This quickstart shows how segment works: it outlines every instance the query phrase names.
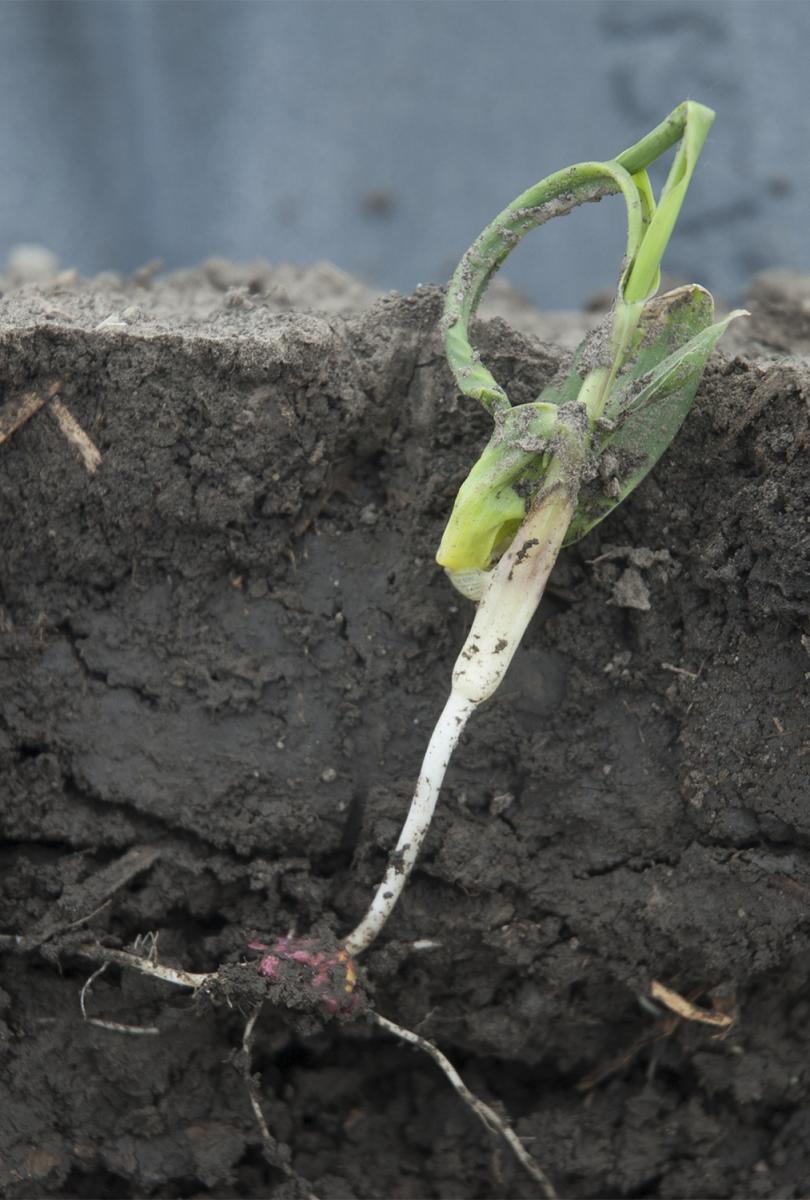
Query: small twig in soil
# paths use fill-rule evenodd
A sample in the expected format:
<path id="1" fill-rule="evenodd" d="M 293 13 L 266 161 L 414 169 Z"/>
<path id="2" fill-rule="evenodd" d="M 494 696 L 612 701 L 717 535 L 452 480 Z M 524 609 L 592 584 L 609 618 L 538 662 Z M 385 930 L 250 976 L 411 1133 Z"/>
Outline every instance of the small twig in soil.
<path id="1" fill-rule="evenodd" d="M 694 672 L 686 669 L 663 661 L 660 665 L 662 669 L 695 680 L 699 679 L 700 671 Z"/>
<path id="2" fill-rule="evenodd" d="M 577 1090 L 587 1094 L 605 1080 L 629 1066 L 642 1051 L 649 1048 L 654 1050 L 658 1043 L 674 1035 L 682 1026 L 684 1020 L 697 1022 L 721 1028 L 724 1032 L 713 1036 L 722 1038 L 734 1022 L 736 1016 L 715 1010 L 709 1011 L 697 1007 L 694 1002 L 703 992 L 704 988 L 697 988 L 684 997 L 656 981 L 652 981 L 649 996 L 639 996 L 642 1006 L 656 1017 L 656 1028 L 637 1039 L 625 1050 L 579 1080 L 576 1086 Z M 666 1011 L 662 1011 L 658 1006 L 659 1002 L 665 1006 Z M 650 1063 L 650 1069 L 654 1068 L 654 1058 Z"/>
<path id="3" fill-rule="evenodd" d="M 87 471 L 92 474 L 96 471 L 101 461 L 101 454 L 89 437 L 81 427 L 69 409 L 59 400 L 54 398 L 51 403 L 49 409 L 64 436 L 77 450 Z"/>
<path id="4" fill-rule="evenodd" d="M 32 391 L 26 392 L 19 398 L 9 401 L 0 408 L 0 445 L 4 442 L 43 407 L 50 400 L 55 396 L 61 387 L 61 381 L 55 381 L 41 391 Z"/>
<path id="5" fill-rule="evenodd" d="M 112 901 L 112 897 L 108 897 L 92 911 L 78 918 L 75 921 L 68 924 L 60 932 L 67 932 L 74 928 L 78 928 L 90 922 L 98 915 L 111 905 Z"/>
<path id="6" fill-rule="evenodd" d="M 628 1067 L 641 1052 L 648 1047 L 653 1047 L 664 1038 L 671 1036 L 680 1023 L 677 1017 L 672 1016 L 662 1020 L 655 1031 L 636 1040 L 624 1051 L 601 1066 L 590 1072 L 576 1083 L 576 1090 L 586 1094 L 586 1099 L 590 1098 L 589 1094 L 602 1082 Z"/>
<path id="7" fill-rule="evenodd" d="M 372 1022 L 401 1040 L 422 1050 L 437 1064 L 461 1099 L 491 1132 L 499 1134 L 506 1142 L 522 1166 L 541 1188 L 546 1200 L 558 1200 L 558 1195 L 547 1175 L 527 1151 L 509 1124 L 502 1119 L 497 1112 L 469 1090 L 449 1060 L 433 1043 L 416 1033 L 398 1025 L 370 1009 L 368 1015 Z"/>
<path id="8" fill-rule="evenodd" d="M 57 396 L 62 386 L 62 381 L 54 381 L 41 390 L 26 391 L 20 398 L 8 402 L 0 408 L 0 445 L 47 404 L 49 411 L 65 438 L 78 452 L 87 471 L 93 475 L 101 462 L 101 454 L 68 408 Z"/>
<path id="9" fill-rule="evenodd" d="M 730 1014 L 717 1011 L 710 1011 L 699 1007 L 672 989 L 653 979 L 650 989 L 651 998 L 660 1002 L 668 1009 L 684 1020 L 706 1024 L 717 1028 L 728 1029 L 734 1022 L 734 1018 Z"/>
<path id="10" fill-rule="evenodd" d="M 59 900 L 28 932 L 16 941 L 16 948 L 23 952 L 34 949 L 55 937 L 88 922 L 101 911 L 115 893 L 136 876 L 150 867 L 161 856 L 161 847 L 154 845 L 140 845 L 132 848 L 115 860 L 80 883 L 67 888 Z"/>

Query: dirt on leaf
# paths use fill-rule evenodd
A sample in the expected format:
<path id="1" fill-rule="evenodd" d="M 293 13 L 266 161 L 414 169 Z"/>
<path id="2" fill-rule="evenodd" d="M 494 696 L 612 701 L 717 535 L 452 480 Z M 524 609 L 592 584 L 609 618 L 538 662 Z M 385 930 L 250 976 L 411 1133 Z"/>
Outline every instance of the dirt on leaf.
<path id="1" fill-rule="evenodd" d="M 155 933 L 160 961 L 200 973 L 245 960 L 249 941 L 317 930 L 339 937 L 361 918 L 393 845 L 472 610 L 432 561 L 455 491 L 488 434 L 488 417 L 456 396 L 437 333 L 442 297 L 438 288 L 376 299 L 329 268 L 281 272 L 216 265 L 170 277 L 56 282 L 8 291 L 0 310 L 0 406 L 58 384 L 58 400 L 101 459 L 94 467 L 49 400 L 0 446 L 0 1192 L 12 1200 L 34 1197 L 295 1197 L 297 1185 L 265 1161 L 238 1061 L 246 1004 L 215 1004 L 112 966 L 85 992 L 86 1015 L 142 1029 L 124 1033 L 83 1021 L 78 994 L 93 968 L 76 951 L 77 937 L 125 947 Z M 429 841 L 393 918 L 362 964 L 376 1010 L 438 1043 L 476 1092 L 502 1109 L 565 1197 L 803 1197 L 810 1174 L 810 698 L 810 492 L 806 283 L 781 274 L 756 282 L 749 304 L 754 317 L 713 355 L 691 417 L 658 467 L 623 506 L 559 559 L 549 591 L 499 694 L 472 720 L 451 768 Z M 269 1126 L 321 1200 L 532 1197 L 537 1189 L 464 1108 L 433 1065 L 361 1020 L 305 1025 L 268 1006 L 257 1027 L 253 1061 Z M 477 345 L 514 402 L 533 399 L 571 352 L 495 320 L 477 326 Z M 704 1010 L 734 1017 L 727 1029 L 677 1016 L 650 993 L 657 982 Z"/>

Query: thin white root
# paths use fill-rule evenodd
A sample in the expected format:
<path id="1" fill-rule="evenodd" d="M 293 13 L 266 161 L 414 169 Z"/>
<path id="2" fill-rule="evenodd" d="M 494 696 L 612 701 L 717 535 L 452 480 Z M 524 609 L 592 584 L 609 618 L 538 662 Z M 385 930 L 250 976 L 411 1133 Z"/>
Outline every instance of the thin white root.
<path id="1" fill-rule="evenodd" d="M 80 1006 L 83 1018 L 85 1022 L 99 1028 L 114 1032 L 141 1036 L 148 1035 L 155 1036 L 161 1032 L 157 1026 L 138 1026 L 91 1017 L 87 1013 L 86 1002 L 93 984 L 108 968 L 110 962 L 103 962 L 88 978 L 82 987 L 80 994 Z"/>
<path id="2" fill-rule="evenodd" d="M 259 1087 L 252 1073 L 252 1048 L 255 1026 L 262 1007 L 260 1003 L 252 1012 L 245 1026 L 242 1043 L 242 1070 L 246 1085 L 250 1104 L 259 1130 L 266 1159 L 273 1166 L 281 1170 L 290 1179 L 295 1181 L 305 1200 L 318 1200 L 303 1179 L 294 1172 L 289 1161 L 289 1149 L 277 1141 L 270 1131 L 261 1106 Z"/>
<path id="3" fill-rule="evenodd" d="M 94 971 L 87 979 L 83 985 L 80 992 L 80 1006 L 83 1019 L 86 1021 L 90 1021 L 86 1008 L 86 999 L 90 989 L 97 978 L 101 976 L 106 971 L 109 964 L 104 963 Z"/>
<path id="4" fill-rule="evenodd" d="M 258 1092 L 252 1074 L 252 1042 L 255 1025 L 261 1010 L 261 1005 L 254 1009 L 246 1024 L 243 1035 L 242 1047 L 245 1058 L 245 1076 L 248 1086 L 249 1099 L 262 1139 L 265 1150 L 271 1154 L 274 1166 L 279 1164 L 279 1148 L 269 1129 L 259 1101 Z M 289 1168 L 286 1162 L 285 1167 Z"/>
<path id="5" fill-rule="evenodd" d="M 372 1022 L 401 1040 L 422 1050 L 437 1064 L 461 1099 L 491 1132 L 499 1134 L 506 1142 L 522 1166 L 541 1188 L 546 1200 L 559 1200 L 558 1194 L 545 1172 L 529 1154 L 512 1128 L 496 1111 L 472 1093 L 448 1059 L 435 1045 L 415 1032 L 399 1026 L 371 1009 L 368 1014 Z"/>
<path id="6" fill-rule="evenodd" d="M 469 717 L 476 705 L 454 690 L 450 695 L 433 731 L 423 762 L 421 771 L 409 811 L 387 869 L 364 918 L 343 943 L 352 958 L 364 950 L 376 939 L 394 908 L 414 865 L 430 825 L 446 770 L 454 749 Z"/>

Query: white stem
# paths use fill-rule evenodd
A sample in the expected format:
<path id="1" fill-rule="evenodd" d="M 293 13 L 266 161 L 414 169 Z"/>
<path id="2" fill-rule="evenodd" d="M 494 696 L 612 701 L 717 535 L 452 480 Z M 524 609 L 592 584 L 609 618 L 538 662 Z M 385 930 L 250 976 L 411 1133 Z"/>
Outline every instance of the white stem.
<path id="1" fill-rule="evenodd" d="M 409 811 L 387 869 L 364 918 L 343 943 L 351 957 L 365 950 L 377 937 L 391 913 L 410 874 L 430 825 L 439 793 L 450 758 L 475 704 L 453 689 L 436 724 L 427 749 Z"/>
<path id="2" fill-rule="evenodd" d="M 549 575 L 558 555 L 575 507 L 574 501 L 563 487 L 549 494 L 524 520 L 510 546 L 493 570 L 476 612 L 468 637 L 455 665 L 453 673 L 453 689 L 477 704 L 489 698 L 499 686 L 543 594 Z"/>
<path id="3" fill-rule="evenodd" d="M 344 941 L 345 948 L 352 957 L 367 949 L 376 939 L 393 910 L 411 872 L 431 822 L 438 796 L 452 753 L 471 713 L 497 689 L 538 604 L 573 514 L 574 501 L 563 486 L 547 494 L 537 507 L 528 514 L 509 549 L 494 569 L 475 616 L 471 630 L 454 667 L 451 693 L 430 739 L 412 802 L 387 870 L 362 921 Z"/>

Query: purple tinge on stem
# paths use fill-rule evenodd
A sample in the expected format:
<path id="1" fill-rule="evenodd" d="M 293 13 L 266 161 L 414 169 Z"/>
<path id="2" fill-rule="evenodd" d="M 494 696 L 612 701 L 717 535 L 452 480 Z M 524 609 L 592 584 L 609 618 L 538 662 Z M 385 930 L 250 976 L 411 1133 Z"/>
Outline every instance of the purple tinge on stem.
<path id="1" fill-rule="evenodd" d="M 263 953 L 257 965 L 259 974 L 274 983 L 289 977 L 284 968 L 289 964 L 297 964 L 307 977 L 308 988 L 330 1014 L 353 1011 L 360 1002 L 360 997 L 353 992 L 357 981 L 357 971 L 353 960 L 343 947 L 327 947 L 319 939 L 282 937 L 270 945 L 257 941 L 249 942 L 249 949 Z"/>

